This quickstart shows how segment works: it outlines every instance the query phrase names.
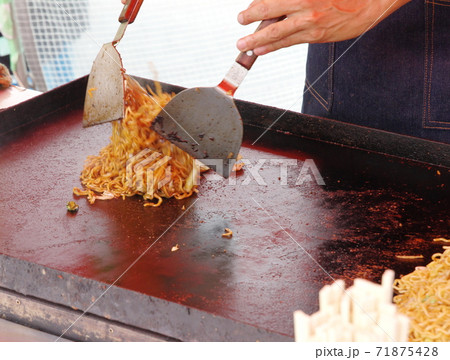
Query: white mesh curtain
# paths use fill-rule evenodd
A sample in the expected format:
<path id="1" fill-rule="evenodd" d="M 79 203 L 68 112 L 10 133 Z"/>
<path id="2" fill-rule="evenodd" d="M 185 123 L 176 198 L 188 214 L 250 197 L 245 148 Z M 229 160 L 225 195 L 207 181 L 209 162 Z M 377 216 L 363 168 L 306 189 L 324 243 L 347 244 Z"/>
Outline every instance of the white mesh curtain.
<path id="1" fill-rule="evenodd" d="M 25 55 L 34 85 L 37 90 L 45 91 L 74 79 L 72 62 L 77 60 L 72 56 L 71 44 L 86 31 L 89 20 L 88 13 L 89 0 L 69 0 L 57 1 L 35 0 L 14 0 L 15 18 Z"/>
<path id="2" fill-rule="evenodd" d="M 118 48 L 127 73 L 187 87 L 216 85 L 229 69 L 238 53 L 235 44 L 239 37 L 254 31 L 256 24 L 246 27 L 239 25 L 236 19 L 238 12 L 247 7 L 251 0 L 170 0 L 162 1 L 145 0 L 135 22 L 129 26 Z M 47 90 L 89 73 L 93 61 L 103 43 L 112 41 L 119 24 L 117 20 L 122 7 L 120 0 L 14 0 L 17 21 L 27 60 L 37 89 Z M 261 57 L 257 61 L 240 88 L 236 93 L 237 98 L 299 111 L 304 83 L 306 45 L 300 45 Z"/>

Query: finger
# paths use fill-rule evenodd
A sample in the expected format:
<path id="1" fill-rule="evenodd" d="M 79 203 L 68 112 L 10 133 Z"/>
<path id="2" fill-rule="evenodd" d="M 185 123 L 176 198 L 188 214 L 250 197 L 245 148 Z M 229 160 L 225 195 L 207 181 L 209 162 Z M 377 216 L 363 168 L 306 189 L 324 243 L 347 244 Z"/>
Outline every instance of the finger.
<path id="1" fill-rule="evenodd" d="M 260 21 L 264 20 L 278 17 L 284 15 L 285 8 L 277 3 L 277 1 L 271 0 L 254 0 L 246 10 L 239 13 L 238 18 L 238 22 L 243 25 L 247 25 L 256 21 Z"/>
<path id="2" fill-rule="evenodd" d="M 323 42 L 323 36 L 318 36 L 319 32 L 312 32 L 307 30 L 303 30 L 292 34 L 286 37 L 272 43 L 258 47 L 253 50 L 254 54 L 258 56 L 264 55 L 269 53 L 280 49 L 285 48 L 298 44 Z M 325 33 L 321 30 L 320 34 L 322 35 Z"/>
<path id="3" fill-rule="evenodd" d="M 305 36 L 301 33 L 296 33 L 273 43 L 263 46 L 254 49 L 253 51 L 255 55 L 260 56 L 273 52 L 280 49 L 289 47 L 297 44 L 306 43 Z"/>
<path id="4" fill-rule="evenodd" d="M 256 4 L 261 2 L 262 1 L 264 0 L 255 0 L 251 2 L 247 8 L 247 9 L 256 5 Z"/>
<path id="5" fill-rule="evenodd" d="M 238 49 L 241 51 L 246 51 L 251 50 L 276 42 L 293 34 L 303 29 L 306 25 L 302 22 L 302 18 L 298 16 L 294 16 L 294 17 L 272 24 L 261 30 L 257 32 L 240 39 L 237 44 Z"/>

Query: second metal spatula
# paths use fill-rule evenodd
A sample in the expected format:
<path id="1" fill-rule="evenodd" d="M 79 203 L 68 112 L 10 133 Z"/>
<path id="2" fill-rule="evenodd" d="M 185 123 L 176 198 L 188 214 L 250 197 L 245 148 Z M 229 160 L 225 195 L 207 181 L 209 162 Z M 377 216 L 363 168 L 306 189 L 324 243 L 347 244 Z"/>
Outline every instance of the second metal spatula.
<path id="1" fill-rule="evenodd" d="M 162 110 L 153 123 L 152 128 L 162 136 L 184 151 L 208 165 L 214 167 L 215 171 L 226 178 L 229 176 L 241 146 L 243 134 L 243 125 L 241 117 L 232 96 L 237 89 L 258 57 L 252 52 L 240 53 L 235 62 L 223 80 L 218 86 L 187 89 L 176 95 Z M 280 18 L 262 21 L 256 31 L 263 29 L 271 24 L 284 19 L 284 16 Z"/>

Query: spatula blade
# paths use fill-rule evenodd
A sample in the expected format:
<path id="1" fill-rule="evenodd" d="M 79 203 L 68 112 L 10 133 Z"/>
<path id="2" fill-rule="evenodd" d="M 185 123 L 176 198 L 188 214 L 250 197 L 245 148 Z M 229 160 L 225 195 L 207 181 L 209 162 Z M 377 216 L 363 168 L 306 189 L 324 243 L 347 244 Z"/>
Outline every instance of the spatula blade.
<path id="1" fill-rule="evenodd" d="M 196 88 L 185 90 L 176 95 L 162 110 L 152 125 L 153 130 L 178 147 L 211 168 L 224 177 L 228 178 L 241 146 L 243 134 L 243 125 L 241 117 L 232 98 L 219 89 L 210 87 L 208 88 Z"/>
<path id="2" fill-rule="evenodd" d="M 88 81 L 83 114 L 83 127 L 91 126 L 111 121 L 118 120 L 123 118 L 125 109 L 124 102 L 124 72 L 120 55 L 111 42 L 103 45 L 93 64 Z"/>

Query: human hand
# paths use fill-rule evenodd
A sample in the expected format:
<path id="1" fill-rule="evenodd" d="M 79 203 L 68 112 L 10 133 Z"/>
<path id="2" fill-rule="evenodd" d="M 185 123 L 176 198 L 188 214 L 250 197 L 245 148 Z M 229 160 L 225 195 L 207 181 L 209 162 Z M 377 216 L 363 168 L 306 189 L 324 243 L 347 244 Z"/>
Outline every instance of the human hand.
<path id="1" fill-rule="evenodd" d="M 319 43 L 341 41 L 357 37 L 377 24 L 386 17 L 411 0 L 254 0 L 247 9 L 238 15 L 238 20 L 242 25 L 286 15 L 287 19 L 271 25 L 264 29 L 240 39 L 237 44 L 238 49 L 242 51 L 253 50 L 256 55 L 262 55 L 283 48 L 302 43 Z"/>

